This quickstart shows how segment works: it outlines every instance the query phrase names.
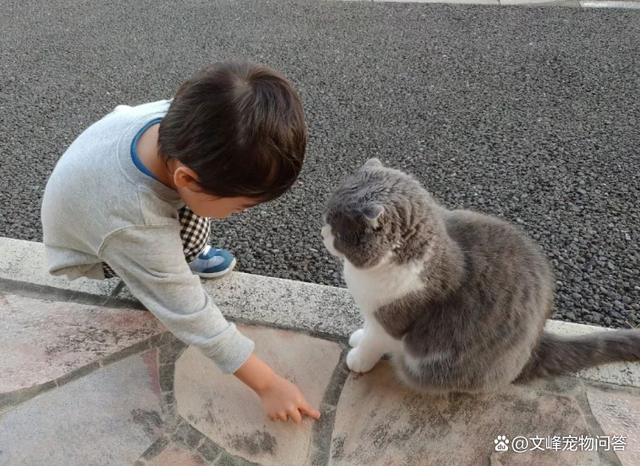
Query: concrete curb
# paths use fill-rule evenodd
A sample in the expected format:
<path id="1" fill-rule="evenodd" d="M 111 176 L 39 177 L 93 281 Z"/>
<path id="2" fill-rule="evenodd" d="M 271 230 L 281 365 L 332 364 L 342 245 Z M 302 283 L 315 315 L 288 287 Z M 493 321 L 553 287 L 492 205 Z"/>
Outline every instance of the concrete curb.
<path id="1" fill-rule="evenodd" d="M 585 8 L 585 9 L 598 8 L 633 9 L 640 9 L 640 2 L 636 1 L 620 1 L 616 0 L 608 1 L 553 0 L 328 0 L 331 1 L 381 3 L 409 3 L 432 4 L 480 5 L 519 6 L 555 6 Z"/>
<path id="2" fill-rule="evenodd" d="M 220 280 L 204 280 L 203 285 L 214 301 L 229 319 L 254 325 L 265 325 L 307 332 L 330 339 L 343 339 L 360 326 L 362 321 L 359 311 L 346 289 L 235 272 Z M 119 279 L 100 281 L 81 279 L 71 282 L 59 277 L 50 276 L 47 272 L 44 244 L 6 238 L 0 238 L 0 279 L 6 282 L 0 289 L 11 291 L 12 283 L 23 283 L 49 289 L 56 289 L 78 294 L 79 300 L 90 299 L 93 295 L 96 304 L 103 300 L 103 306 L 110 299 L 132 303 L 132 307 L 138 306 L 128 290 L 119 285 Z M 640 387 L 640 364 L 623 363 L 599 367 L 581 372 L 578 377 L 601 382 Z M 548 321 L 547 330 L 564 335 L 578 335 L 607 329 L 600 327 L 556 321 Z"/>
<path id="3" fill-rule="evenodd" d="M 203 286 L 228 318 L 242 322 L 302 330 L 315 333 L 346 337 L 362 323 L 360 312 L 346 289 L 248 274 L 239 272 L 234 272 L 228 276 L 217 280 L 202 280 Z M 55 277 L 48 274 L 44 244 L 0 237 L 0 279 L 62 290 L 79 295 L 86 294 L 101 297 L 103 306 L 108 299 L 135 301 L 128 288 L 121 286 L 119 278 L 101 281 L 86 279 L 69 281 L 62 277 Z M 10 290 L 10 285 L 1 288 Z"/>

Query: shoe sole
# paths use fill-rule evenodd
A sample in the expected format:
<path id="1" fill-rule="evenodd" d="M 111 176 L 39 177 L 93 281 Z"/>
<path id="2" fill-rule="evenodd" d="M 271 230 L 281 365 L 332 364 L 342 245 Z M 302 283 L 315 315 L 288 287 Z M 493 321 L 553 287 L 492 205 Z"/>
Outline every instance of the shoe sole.
<path id="1" fill-rule="evenodd" d="M 236 259 L 234 258 L 231 263 L 229 267 L 223 271 L 210 273 L 195 272 L 193 273 L 203 278 L 219 278 L 224 276 L 230 273 L 235 267 L 236 263 Z"/>

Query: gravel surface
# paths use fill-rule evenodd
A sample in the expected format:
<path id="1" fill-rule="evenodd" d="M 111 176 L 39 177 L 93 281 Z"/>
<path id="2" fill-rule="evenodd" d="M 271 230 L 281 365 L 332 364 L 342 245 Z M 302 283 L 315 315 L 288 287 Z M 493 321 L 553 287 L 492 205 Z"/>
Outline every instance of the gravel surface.
<path id="1" fill-rule="evenodd" d="M 120 6 L 77 0 L 50 2 L 4 0 L 0 17 L 0 235 L 40 242 L 39 204 L 46 180 L 62 152 L 83 129 L 119 104 L 133 104 L 169 97 L 182 78 L 208 62 L 232 57 L 264 61 L 288 74 L 303 95 L 311 136 L 307 163 L 298 186 L 281 200 L 215 225 L 216 244 L 231 249 L 239 257 L 239 268 L 247 272 L 341 286 L 339 267 L 323 249 L 319 236 L 321 204 L 339 179 L 372 156 L 417 175 L 446 206 L 471 208 L 519 223 L 547 250 L 555 265 L 558 283 L 558 319 L 618 327 L 637 326 L 640 322 L 640 130 L 640 11 L 385 4 L 338 2 L 232 1 L 120 2 Z"/>

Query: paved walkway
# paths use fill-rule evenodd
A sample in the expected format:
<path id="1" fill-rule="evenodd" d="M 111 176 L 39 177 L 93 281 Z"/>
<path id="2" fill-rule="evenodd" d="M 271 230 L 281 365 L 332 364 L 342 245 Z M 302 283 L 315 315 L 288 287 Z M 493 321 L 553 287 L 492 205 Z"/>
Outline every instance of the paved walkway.
<path id="1" fill-rule="evenodd" d="M 514 6 L 541 6 L 543 5 L 554 6 L 592 8 L 632 8 L 630 9 L 640 8 L 640 0 L 332 0 L 335 1 L 342 1 L 353 2 L 351 1 L 382 3 L 451 3 L 457 5 L 491 5 Z"/>
<path id="2" fill-rule="evenodd" d="M 472 4 L 481 5 L 522 6 L 540 6 L 544 5 L 551 6 L 576 7 L 589 8 L 611 8 L 634 9 L 640 9 L 640 0 L 332 0 L 335 1 L 353 1 L 383 3 L 426 3 L 459 4 L 468 5 Z"/>
<path id="3" fill-rule="evenodd" d="M 640 465 L 640 366 L 628 364 L 616 365 L 570 377 L 513 386 L 491 395 L 420 395 L 403 387 L 395 378 L 389 365 L 384 362 L 364 377 L 348 373 L 344 361 L 346 350 L 345 335 L 359 324 L 345 290 L 240 274 L 205 284 L 226 314 L 238 321 L 238 309 L 254 309 L 245 315 L 252 325 L 241 324 L 243 331 L 256 342 L 257 354 L 301 388 L 310 402 L 322 410 L 321 421 L 305 420 L 302 425 L 271 423 L 263 416 L 257 397 L 233 377 L 220 375 L 212 363 L 193 348 L 186 348 L 114 283 L 79 282 L 67 283 L 35 273 L 28 281 L 19 254 L 30 254 L 36 265 L 43 259 L 41 244 L 0 239 L 0 355 L 0 466 L 47 466 L 101 465 L 170 466 L 235 465 L 295 466 L 506 465 L 622 465 Z M 588 326 L 551 322 L 554 331 L 569 333 L 592 331 Z M 304 314 L 289 313 L 289 306 L 307 307 Z"/>

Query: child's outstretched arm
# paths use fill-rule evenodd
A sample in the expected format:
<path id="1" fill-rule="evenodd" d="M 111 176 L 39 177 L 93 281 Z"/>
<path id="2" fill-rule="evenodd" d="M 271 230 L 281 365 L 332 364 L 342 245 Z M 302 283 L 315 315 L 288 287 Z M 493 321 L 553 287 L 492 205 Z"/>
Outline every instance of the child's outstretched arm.
<path id="1" fill-rule="evenodd" d="M 309 406 L 298 387 L 274 373 L 268 366 L 253 354 L 254 343 L 239 332 L 237 328 L 226 320 L 204 290 L 198 277 L 193 275 L 184 259 L 178 225 L 161 225 L 150 228 L 125 228 L 110 236 L 103 247 L 101 256 L 115 271 L 128 286 L 133 294 L 177 337 L 186 343 L 198 347 L 204 354 L 212 359 L 223 373 L 233 373 L 260 396 L 264 410 L 271 419 L 285 421 L 289 418 L 299 423 L 303 413 L 317 419 L 321 413 Z"/>
<path id="2" fill-rule="evenodd" d="M 239 379 L 255 391 L 261 399 L 263 408 L 268 417 L 273 421 L 279 420 L 284 421 L 290 419 L 297 423 L 301 422 L 303 414 L 316 419 L 320 418 L 320 412 L 309 405 L 299 388 L 294 384 L 280 377 L 266 364 L 256 356 L 252 354 L 244 364 L 233 374 Z"/>

